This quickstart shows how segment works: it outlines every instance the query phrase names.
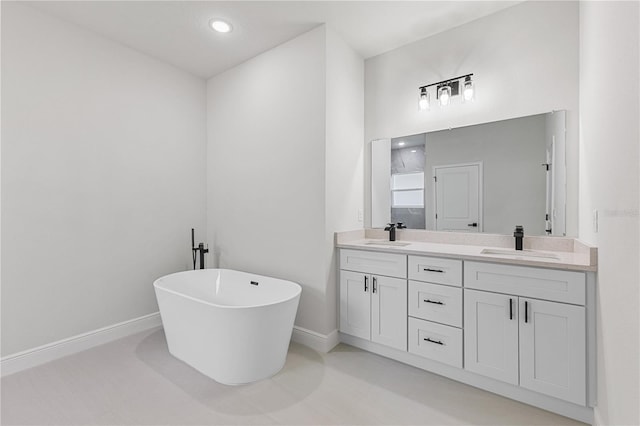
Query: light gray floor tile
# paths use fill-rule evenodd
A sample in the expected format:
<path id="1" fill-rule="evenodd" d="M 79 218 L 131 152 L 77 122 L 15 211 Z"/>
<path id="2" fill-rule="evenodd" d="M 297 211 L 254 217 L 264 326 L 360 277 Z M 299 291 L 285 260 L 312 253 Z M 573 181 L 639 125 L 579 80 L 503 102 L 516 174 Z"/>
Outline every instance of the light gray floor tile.
<path id="1" fill-rule="evenodd" d="M 340 345 L 328 354 L 320 354 L 296 343 L 291 344 L 285 368 L 273 378 L 249 385 L 227 386 L 216 383 L 170 355 L 161 328 L 126 338 L 3 378 L 1 382 L 2 425 L 269 425 L 273 424 L 296 425 L 463 425 L 576 425 L 581 423 L 523 404 L 345 345 Z"/>

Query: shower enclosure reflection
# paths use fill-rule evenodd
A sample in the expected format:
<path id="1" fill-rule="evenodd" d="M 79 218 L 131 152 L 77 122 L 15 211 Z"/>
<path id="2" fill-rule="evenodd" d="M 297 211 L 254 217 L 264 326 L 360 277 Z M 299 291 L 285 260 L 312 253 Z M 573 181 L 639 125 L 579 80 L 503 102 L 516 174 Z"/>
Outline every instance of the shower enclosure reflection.
<path id="1" fill-rule="evenodd" d="M 515 225 L 523 225 L 528 235 L 565 235 L 565 200 L 566 196 L 565 145 L 565 110 L 549 113 L 389 139 L 371 141 L 372 162 L 371 171 L 372 227 L 383 227 L 389 222 L 403 222 L 411 229 L 497 233 L 509 234 Z"/>

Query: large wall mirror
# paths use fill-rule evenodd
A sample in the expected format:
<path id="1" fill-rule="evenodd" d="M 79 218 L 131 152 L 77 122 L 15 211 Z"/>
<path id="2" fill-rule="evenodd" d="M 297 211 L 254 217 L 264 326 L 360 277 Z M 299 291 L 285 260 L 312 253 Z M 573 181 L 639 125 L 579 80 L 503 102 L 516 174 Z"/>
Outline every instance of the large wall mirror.
<path id="1" fill-rule="evenodd" d="M 391 222 L 403 222 L 408 228 L 447 231 L 483 232 L 502 234 L 512 233 L 515 225 L 524 225 L 526 235 L 566 235 L 566 223 L 565 110 L 549 113 L 389 139 L 371 141 L 371 177 L 372 227 L 382 227 Z"/>

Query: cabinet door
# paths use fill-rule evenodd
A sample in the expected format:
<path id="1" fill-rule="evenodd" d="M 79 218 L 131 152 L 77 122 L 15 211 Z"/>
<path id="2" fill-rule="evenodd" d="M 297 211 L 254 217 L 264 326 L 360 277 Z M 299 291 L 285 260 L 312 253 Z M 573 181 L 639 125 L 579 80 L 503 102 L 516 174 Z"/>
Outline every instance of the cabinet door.
<path id="1" fill-rule="evenodd" d="M 470 290 L 464 290 L 464 357 L 465 363 L 464 368 L 470 371 L 515 385 L 518 383 L 518 298 L 513 296 Z"/>
<path id="2" fill-rule="evenodd" d="M 407 281 L 403 279 L 393 278 L 373 275 L 371 285 L 371 341 L 406 351 L 407 349 Z"/>
<path id="3" fill-rule="evenodd" d="M 581 405 L 586 405 L 586 346 L 585 307 L 532 299 L 520 298 L 520 386 Z"/>
<path id="4" fill-rule="evenodd" d="M 371 277 L 366 274 L 348 271 L 340 271 L 340 331 L 344 333 L 365 339 L 370 340 L 371 336 L 371 299 L 370 295 L 371 287 Z"/>

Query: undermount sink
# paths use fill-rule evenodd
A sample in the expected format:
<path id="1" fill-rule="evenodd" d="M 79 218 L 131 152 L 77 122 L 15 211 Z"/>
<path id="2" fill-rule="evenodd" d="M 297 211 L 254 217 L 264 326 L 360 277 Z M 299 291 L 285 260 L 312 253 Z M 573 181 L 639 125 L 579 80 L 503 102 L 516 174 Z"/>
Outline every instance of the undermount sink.
<path id="1" fill-rule="evenodd" d="M 369 245 L 389 246 L 404 247 L 409 245 L 412 244 L 408 242 L 392 241 L 388 241 L 383 240 L 379 241 L 369 241 L 364 244 Z"/>
<path id="2" fill-rule="evenodd" d="M 540 252 L 532 250 L 520 250 L 498 249 L 483 249 L 480 254 L 488 254 L 508 256 L 530 258 L 554 259 L 558 261 L 559 257 L 556 254 L 544 252 Z"/>

